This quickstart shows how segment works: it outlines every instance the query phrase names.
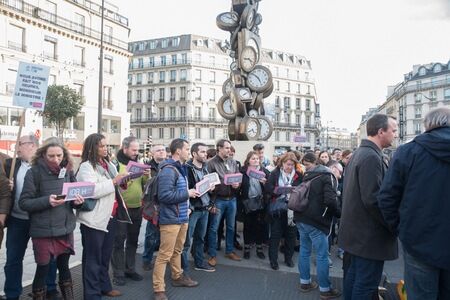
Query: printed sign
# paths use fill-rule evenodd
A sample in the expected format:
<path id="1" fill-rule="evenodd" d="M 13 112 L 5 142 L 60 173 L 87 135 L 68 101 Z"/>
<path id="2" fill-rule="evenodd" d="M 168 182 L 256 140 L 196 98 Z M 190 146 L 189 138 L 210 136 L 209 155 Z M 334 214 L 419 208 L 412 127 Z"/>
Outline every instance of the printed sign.
<path id="1" fill-rule="evenodd" d="M 121 185 L 128 181 L 129 180 L 136 179 L 142 176 L 143 176 L 143 172 L 137 172 L 135 173 L 130 173 L 127 175 L 123 177 L 119 183 L 119 185 Z"/>
<path id="2" fill-rule="evenodd" d="M 84 198 L 92 198 L 94 195 L 95 187 L 95 183 L 87 182 L 68 182 L 63 184 L 62 194 L 66 196 L 65 201 L 71 201 L 76 199 L 77 194 L 83 197 Z"/>
<path id="3" fill-rule="evenodd" d="M 289 194 L 292 192 L 295 187 L 291 186 L 277 186 L 274 191 L 274 193 L 278 195 Z"/>
<path id="4" fill-rule="evenodd" d="M 242 173 L 235 173 L 231 174 L 225 174 L 224 179 L 224 184 L 227 185 L 231 185 L 235 183 L 241 183 L 242 181 L 242 177 L 243 177 Z"/>
<path id="5" fill-rule="evenodd" d="M 126 167 L 127 172 L 136 173 L 143 173 L 147 170 L 150 169 L 150 166 L 146 164 L 138 163 L 130 160 Z"/>
<path id="6" fill-rule="evenodd" d="M 48 85 L 48 80 L 50 68 L 47 66 L 38 65 L 24 62 L 20 62 L 17 74 L 15 89 L 13 97 L 13 105 L 27 108 L 31 108 L 43 111 L 45 106 L 45 102 Z"/>
<path id="7" fill-rule="evenodd" d="M 212 184 L 216 185 L 221 184 L 220 179 L 217 173 L 215 172 L 213 173 L 211 173 L 204 176 L 204 178 L 209 180 L 210 182 L 210 184 Z"/>
<path id="8" fill-rule="evenodd" d="M 266 176 L 266 174 L 262 171 L 260 171 L 254 168 L 248 168 L 246 173 L 250 178 L 254 178 L 259 180 L 265 178 Z"/>
<path id="9" fill-rule="evenodd" d="M 204 179 L 196 183 L 195 188 L 196 186 L 196 190 L 200 195 L 201 196 L 210 190 L 211 184 L 209 180 L 210 179 L 205 178 Z"/>

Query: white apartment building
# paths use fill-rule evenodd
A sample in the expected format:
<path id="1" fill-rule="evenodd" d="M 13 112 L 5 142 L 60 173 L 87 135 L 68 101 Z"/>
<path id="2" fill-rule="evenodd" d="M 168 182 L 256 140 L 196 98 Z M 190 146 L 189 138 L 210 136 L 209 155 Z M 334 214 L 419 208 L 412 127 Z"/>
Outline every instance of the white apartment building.
<path id="1" fill-rule="evenodd" d="M 321 146 L 320 148 L 325 150 L 326 149 L 332 150 L 337 148 L 342 150 L 349 149 L 351 150 L 357 147 L 357 137 L 356 133 L 352 133 L 345 128 L 340 128 L 334 127 L 328 126 L 330 127 L 322 127 L 321 136 L 320 135 Z"/>
<path id="2" fill-rule="evenodd" d="M 422 65 L 414 65 L 412 71 L 404 75 L 404 81 L 394 86 L 388 87 L 388 95 L 385 102 L 377 108 L 377 112 L 393 116 L 397 119 L 399 126 L 398 135 L 399 137 L 394 146 L 397 146 L 411 140 L 417 135 L 424 131 L 423 122 L 424 116 L 431 110 L 438 107 L 450 107 L 450 61 L 446 63 L 433 63 Z M 360 126 L 360 136 L 365 136 L 365 124 L 368 119 L 364 119 Z"/>
<path id="3" fill-rule="evenodd" d="M 64 139 L 75 154 L 80 153 L 83 140 L 88 135 L 97 131 L 99 63 L 101 28 L 101 0 L 85 0 L 0 0 L 0 7 L 0 76 L 0 128 L 2 135 L 0 149 L 4 152 L 12 149 L 18 133 L 18 119 L 21 113 L 22 108 L 12 106 L 12 99 L 19 61 L 50 66 L 49 84 L 67 85 L 83 96 L 85 103 L 79 116 L 69 122 Z M 128 48 L 128 19 L 120 15 L 117 8 L 106 1 L 104 11 L 104 65 L 103 88 L 103 130 L 110 145 L 114 148 L 120 145 L 121 138 L 130 133 L 129 116 L 126 111 L 125 97 L 127 92 L 126 76 L 129 55 Z M 56 135 L 55 129 L 51 127 L 39 116 L 31 110 L 27 110 L 27 115 L 22 135 L 39 130 L 43 139 Z"/>
<path id="4" fill-rule="evenodd" d="M 131 125 L 133 134 L 144 144 L 148 136 L 152 137 L 153 144 L 158 143 L 168 145 L 172 139 L 180 137 L 186 138 L 193 143 L 200 141 L 213 146 L 218 139 L 228 138 L 227 126 L 228 122 L 219 115 L 216 105 L 222 94 L 222 85 L 229 76 L 232 59 L 226 53 L 223 48 L 224 42 L 216 39 L 189 34 L 185 35 L 133 42 L 129 42 L 129 51 L 134 53 L 129 65 L 128 80 L 128 110 L 131 114 Z M 314 147 L 316 139 L 319 135 L 320 117 L 311 63 L 303 56 L 273 50 L 263 49 L 260 63 L 272 69 L 274 84 L 274 91 L 270 97 L 264 100 L 266 115 L 271 116 L 274 121 L 274 131 L 267 144 L 273 146 L 272 150 L 305 147 Z"/>

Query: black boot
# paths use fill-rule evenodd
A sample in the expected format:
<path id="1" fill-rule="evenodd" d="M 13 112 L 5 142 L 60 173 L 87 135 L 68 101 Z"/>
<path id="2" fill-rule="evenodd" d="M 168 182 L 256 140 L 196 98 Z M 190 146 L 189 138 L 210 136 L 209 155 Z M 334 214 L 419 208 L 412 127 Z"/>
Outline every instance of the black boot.
<path id="1" fill-rule="evenodd" d="M 46 289 L 44 288 L 41 289 L 33 290 L 32 295 L 32 299 L 35 300 L 45 300 L 46 298 Z"/>
<path id="2" fill-rule="evenodd" d="M 59 282 L 59 285 L 63 299 L 66 300 L 74 300 L 73 289 L 73 284 L 71 279 L 65 281 Z"/>
<path id="3" fill-rule="evenodd" d="M 245 244 L 244 247 L 244 251 L 243 258 L 246 259 L 250 259 L 250 252 L 251 246 L 247 244 Z"/>

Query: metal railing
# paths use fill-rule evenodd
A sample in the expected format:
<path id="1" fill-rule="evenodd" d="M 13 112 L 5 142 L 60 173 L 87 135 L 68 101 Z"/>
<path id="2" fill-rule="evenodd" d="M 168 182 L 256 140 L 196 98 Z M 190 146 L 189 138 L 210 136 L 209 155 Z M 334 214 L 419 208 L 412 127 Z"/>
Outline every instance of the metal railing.
<path id="1" fill-rule="evenodd" d="M 117 13 L 112 11 L 105 7 L 104 10 L 104 17 L 112 20 L 124 25 L 128 27 L 129 23 L 128 18 L 125 17 Z M 98 4 L 88 0 L 72 0 L 72 2 L 77 3 L 77 4 L 89 9 L 100 14 L 101 14 L 101 5 Z"/>
<path id="2" fill-rule="evenodd" d="M 187 116 L 183 116 L 185 117 L 164 117 L 160 118 L 156 117 L 144 118 L 136 119 L 138 118 L 133 118 L 131 119 L 131 123 L 157 123 L 172 122 L 179 123 L 192 122 L 209 123 L 213 123 L 211 122 L 223 124 L 227 121 L 223 119 L 213 118 L 206 118 Z"/>
<path id="3" fill-rule="evenodd" d="M 196 65 L 201 66 L 212 68 L 218 68 L 229 69 L 229 66 L 224 64 L 218 64 L 216 63 L 214 64 L 206 62 L 201 62 L 189 60 L 185 60 L 187 61 L 178 61 L 174 62 L 168 61 L 162 63 L 160 62 L 146 62 L 142 64 L 135 66 L 131 63 L 129 65 L 129 70 L 146 69 L 165 67 L 172 66 L 192 65 Z"/>
<path id="4" fill-rule="evenodd" d="M 18 43 L 10 41 L 8 41 L 8 48 L 14 50 L 22 52 L 26 52 L 26 46 L 22 43 Z"/>
<path id="5" fill-rule="evenodd" d="M 0 0 L 0 5 L 19 12 L 25 15 L 39 19 L 40 19 L 76 33 L 96 39 L 100 41 L 101 34 L 100 32 L 84 25 L 85 24 L 80 24 L 59 16 L 44 10 L 27 2 L 23 1 L 11 0 Z M 104 34 L 104 43 L 112 45 L 118 47 L 124 50 L 128 51 L 128 43 Z M 21 3 L 21 5 L 17 5 L 17 1 Z"/>
<path id="6" fill-rule="evenodd" d="M 445 79 L 443 80 L 435 81 L 433 82 L 423 83 L 411 86 L 402 86 L 395 90 L 392 95 L 393 97 L 394 95 L 398 98 L 400 98 L 407 93 L 414 92 L 420 92 L 426 90 L 435 89 L 443 87 L 450 87 L 450 81 Z"/>

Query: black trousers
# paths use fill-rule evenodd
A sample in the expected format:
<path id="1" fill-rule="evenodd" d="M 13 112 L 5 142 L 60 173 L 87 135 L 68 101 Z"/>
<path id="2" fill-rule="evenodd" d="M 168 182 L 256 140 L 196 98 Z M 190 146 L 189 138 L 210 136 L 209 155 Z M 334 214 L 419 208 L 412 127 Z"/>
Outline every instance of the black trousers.
<path id="1" fill-rule="evenodd" d="M 125 275 L 124 273 L 135 273 L 135 259 L 140 229 L 142 222 L 142 217 L 141 208 L 128 208 L 128 211 L 132 224 L 127 223 L 117 222 L 117 227 L 114 241 L 114 245 L 112 255 L 111 265 L 113 269 L 113 276 L 116 277 Z M 123 247 L 125 242 L 125 248 Z"/>
<path id="2" fill-rule="evenodd" d="M 278 261 L 278 254 L 280 241 L 283 236 L 285 240 L 284 253 L 285 261 L 291 260 L 293 256 L 295 243 L 297 232 L 297 228 L 294 226 L 288 226 L 287 216 L 287 212 L 275 217 L 271 217 L 269 247 L 269 257 L 270 261 L 274 263 Z"/>
<path id="3" fill-rule="evenodd" d="M 244 214 L 244 226 L 243 228 L 244 244 L 247 245 L 255 243 L 258 245 L 262 244 L 264 240 L 264 236 L 265 232 L 264 232 L 266 224 L 264 218 L 264 212 L 262 211 L 249 212 L 251 213 Z"/>
<path id="4" fill-rule="evenodd" d="M 102 292 L 108 292 L 112 290 L 112 287 L 108 271 L 112 253 L 117 222 L 115 218 L 111 218 L 107 228 L 108 232 L 94 229 L 81 224 L 80 229 L 82 237 L 82 244 L 83 248 L 82 257 L 82 268 L 84 295 L 84 300 L 98 300 L 102 299 Z"/>

